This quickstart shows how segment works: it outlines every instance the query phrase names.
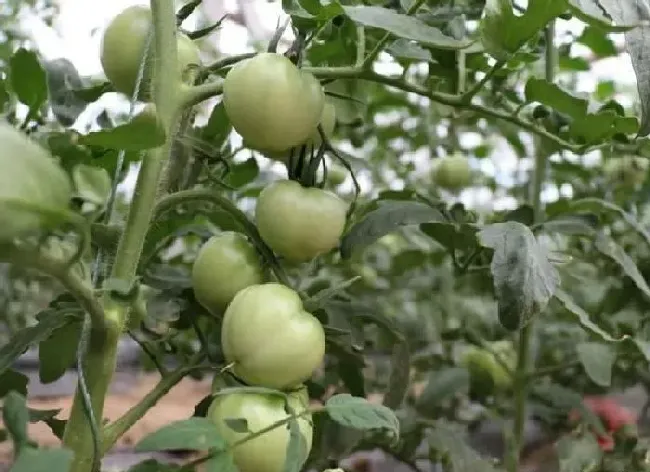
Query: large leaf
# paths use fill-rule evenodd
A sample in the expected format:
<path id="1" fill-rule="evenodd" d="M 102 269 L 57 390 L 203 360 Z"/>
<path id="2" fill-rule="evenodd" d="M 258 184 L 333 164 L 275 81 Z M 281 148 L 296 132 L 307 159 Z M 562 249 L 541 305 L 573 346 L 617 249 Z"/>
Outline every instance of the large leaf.
<path id="1" fill-rule="evenodd" d="M 577 211 L 590 211 L 596 213 L 604 213 L 609 212 L 617 214 L 619 216 L 628 224 L 650 245 L 650 234 L 642 224 L 631 214 L 627 212 L 622 208 L 614 203 L 604 200 L 596 198 L 583 198 L 570 203 L 570 208 Z"/>
<path id="2" fill-rule="evenodd" d="M 66 449 L 37 449 L 30 447 L 22 449 L 15 462 L 11 467 L 10 472 L 68 472 L 73 458 L 73 452 Z"/>
<path id="3" fill-rule="evenodd" d="M 68 59 L 60 58 L 45 63 L 50 100 L 50 104 L 53 112 L 59 121 L 65 126 L 72 126 L 81 113 L 85 110 L 87 103 L 73 91 L 83 87 L 83 83 L 79 74 L 73 64 Z"/>
<path id="4" fill-rule="evenodd" d="M 570 295 L 559 288 L 554 294 L 556 299 L 564 306 L 566 310 L 577 317 L 579 322 L 582 326 L 584 328 L 600 337 L 605 341 L 612 342 L 618 342 L 622 341 L 626 338 L 624 337 L 617 339 L 613 337 L 608 333 L 602 329 L 590 319 L 589 314 L 576 304 Z"/>
<path id="5" fill-rule="evenodd" d="M 557 271 L 549 261 L 547 252 L 537 241 L 529 228 L 519 222 L 506 222 L 489 225 L 479 232 L 478 237 L 481 245 L 495 250 L 491 265 L 491 270 L 494 280 L 495 291 L 498 303 L 499 318 L 504 328 L 512 330 L 518 329 L 526 324 L 535 316 L 544 310 L 557 288 L 560 280 Z"/>
<path id="6" fill-rule="evenodd" d="M 558 85 L 548 82 L 545 79 L 531 78 L 527 82 L 525 88 L 525 97 L 528 102 L 538 102 L 567 115 L 573 118 L 579 118 L 587 114 L 588 100 L 582 98 L 576 97 L 568 92 L 561 89 Z"/>
<path id="7" fill-rule="evenodd" d="M 13 362 L 31 346 L 40 342 L 49 337 L 54 330 L 66 324 L 70 315 L 64 311 L 48 311 L 45 316 L 39 317 L 39 321 L 36 325 L 22 329 L 14 334 L 8 343 L 3 346 L 0 350 L 0 373 L 2 373 L 13 364 Z"/>
<path id="8" fill-rule="evenodd" d="M 569 7 L 571 12 L 577 17 L 589 24 L 602 30 L 614 32 L 621 31 L 626 31 L 639 26 L 639 23 L 627 24 L 614 24 L 610 18 L 604 14 L 603 7 L 600 0 L 569 0 Z"/>
<path id="9" fill-rule="evenodd" d="M 4 398 L 3 404 L 2 415 L 3 422 L 11 437 L 16 450 L 22 449 L 28 442 L 28 435 L 27 428 L 29 420 L 29 412 L 27 408 L 25 396 L 13 391 Z"/>
<path id="10" fill-rule="evenodd" d="M 388 407 L 395 410 L 400 408 L 410 386 L 410 356 L 409 347 L 405 339 L 395 343 L 393 347 L 393 352 L 391 358 L 391 371 L 388 383 L 388 388 L 384 396 L 383 404 Z"/>
<path id="11" fill-rule="evenodd" d="M 514 53 L 553 19 L 566 11 L 567 5 L 567 0 L 529 0 L 527 10 L 521 15 L 515 14 L 511 0 L 486 0 L 483 17 L 480 24 L 480 32 L 483 43 L 487 51 L 496 58 L 500 60 L 507 60 L 510 54 Z"/>
<path id="12" fill-rule="evenodd" d="M 650 65 L 647 60 L 647 52 L 650 48 L 650 27 L 647 23 L 650 19 L 650 10 L 647 0 L 630 1 L 612 0 L 599 0 L 599 4 L 617 24 L 626 25 L 645 24 L 625 32 L 625 45 L 630 57 L 636 75 L 636 79 L 642 113 L 642 119 L 638 133 L 641 137 L 650 134 Z"/>
<path id="13" fill-rule="evenodd" d="M 623 248 L 619 245 L 609 236 L 601 232 L 596 238 L 594 242 L 596 249 L 610 258 L 619 265 L 626 275 L 631 278 L 634 283 L 643 293 L 646 297 L 650 298 L 650 288 L 638 268 L 634 260 L 627 254 Z"/>
<path id="14" fill-rule="evenodd" d="M 399 422 L 393 411 L 385 406 L 372 404 L 364 398 L 354 397 L 348 394 L 338 394 L 331 397 L 325 404 L 325 408 L 330 417 L 339 424 L 352 428 L 362 430 L 385 429 L 392 432 L 396 438 L 398 438 L 400 429 Z"/>
<path id="15" fill-rule="evenodd" d="M 392 232 L 403 226 L 439 221 L 445 221 L 444 216 L 436 209 L 422 203 L 409 201 L 386 201 L 377 209 L 369 213 L 358 223 L 349 230 L 342 240 L 340 250 L 343 258 L 350 258 L 353 251 L 361 249 L 371 244 L 383 236 Z"/>
<path id="16" fill-rule="evenodd" d="M 45 70 L 42 66 L 35 52 L 20 48 L 14 53 L 9 62 L 11 87 L 20 101 L 24 104 L 29 107 L 29 116 L 32 117 L 36 116 L 40 107 L 44 104 L 48 96 L 47 79 Z"/>
<path id="17" fill-rule="evenodd" d="M 175 450 L 192 450 L 203 451 L 211 449 L 215 449 L 222 450 L 226 448 L 226 444 L 219 434 L 213 423 L 209 419 L 200 417 L 193 417 L 186 420 L 180 420 L 167 425 L 143 438 L 135 447 L 136 452 Z"/>
<path id="18" fill-rule="evenodd" d="M 583 366 L 588 376 L 597 384 L 606 388 L 611 385 L 612 368 L 616 358 L 616 356 L 610 345 L 592 342 L 579 343 L 577 347 L 578 358 Z"/>
<path id="19" fill-rule="evenodd" d="M 53 331 L 51 335 L 40 343 L 39 348 L 39 375 L 41 382 L 47 384 L 55 381 L 61 377 L 65 372 L 69 368 L 75 363 L 76 353 L 82 325 L 81 320 L 70 320 L 71 322 Z"/>
<path id="20" fill-rule="evenodd" d="M 447 36 L 437 29 L 413 17 L 397 13 L 392 10 L 376 6 L 343 6 L 344 13 L 353 21 L 364 26 L 382 29 L 398 37 L 419 42 L 420 44 L 440 49 L 450 49 L 455 50 L 467 48 L 473 41 L 469 40 L 460 40 Z"/>
<path id="21" fill-rule="evenodd" d="M 140 151 L 161 146 L 165 141 L 165 129 L 157 114 L 153 105 L 148 105 L 144 110 L 134 117 L 128 122 L 111 129 L 101 130 L 88 133 L 89 134 L 79 136 L 79 142 L 86 145 L 94 146 L 98 146 L 109 149 L 114 149 L 130 151 Z"/>

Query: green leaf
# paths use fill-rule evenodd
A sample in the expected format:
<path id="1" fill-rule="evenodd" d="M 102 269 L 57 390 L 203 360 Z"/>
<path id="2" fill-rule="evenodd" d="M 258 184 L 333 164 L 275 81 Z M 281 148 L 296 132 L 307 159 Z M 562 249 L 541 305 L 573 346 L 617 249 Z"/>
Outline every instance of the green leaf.
<path id="1" fill-rule="evenodd" d="M 361 279 L 361 276 L 357 276 L 330 287 L 324 289 L 318 292 L 304 302 L 305 310 L 312 313 L 326 306 L 329 300 L 333 298 L 333 297 L 342 293 L 348 288 L 356 282 Z"/>
<path id="2" fill-rule="evenodd" d="M 612 342 L 619 342 L 624 340 L 625 336 L 619 339 L 614 338 L 608 333 L 602 329 L 596 324 L 590 320 L 589 314 L 585 311 L 573 301 L 572 297 L 561 289 L 557 289 L 554 295 L 557 300 L 564 306 L 566 310 L 577 317 L 579 322 L 583 328 L 600 337 L 605 341 Z"/>
<path id="3" fill-rule="evenodd" d="M 397 439 L 399 436 L 399 422 L 393 411 L 385 406 L 372 404 L 364 398 L 354 397 L 348 394 L 338 394 L 331 397 L 325 404 L 325 408 L 329 416 L 338 423 L 344 426 L 360 430 L 388 429 Z"/>
<path id="4" fill-rule="evenodd" d="M 137 443 L 135 447 L 136 452 L 162 451 L 169 450 L 195 450 L 202 451 L 213 449 L 223 450 L 227 446 L 225 442 L 219 435 L 217 430 L 209 419 L 200 417 L 193 417 L 189 419 L 176 421 L 163 427 L 157 431 L 150 434 Z"/>
<path id="5" fill-rule="evenodd" d="M 108 173 L 104 168 L 91 166 L 83 164 L 78 164 L 73 168 L 72 177 L 74 182 L 78 197 L 88 202 L 98 205 L 103 205 L 109 198 L 112 187 L 111 183 L 111 178 Z"/>
<path id="6" fill-rule="evenodd" d="M 113 149 L 131 151 L 140 151 L 155 148 L 164 144 L 166 136 L 164 126 L 158 117 L 154 106 L 150 104 L 141 112 L 128 122 L 111 129 L 97 131 L 79 136 L 79 143 L 91 146 L 97 146 L 109 149 Z"/>
<path id="7" fill-rule="evenodd" d="M 626 253 L 624 249 L 620 246 L 612 239 L 604 233 L 601 232 L 595 239 L 594 244 L 597 250 L 609 257 L 620 266 L 627 276 L 631 278 L 637 287 L 643 292 L 646 297 L 650 298 L 650 288 L 638 268 L 634 260 Z"/>
<path id="8" fill-rule="evenodd" d="M 31 346 L 40 342 L 50 336 L 53 331 L 67 323 L 69 315 L 68 313 L 59 311 L 48 311 L 47 315 L 39 318 L 39 322 L 35 325 L 30 327 L 24 328 L 13 334 L 9 342 L 0 349 L 0 373 L 2 373 L 12 365 L 16 359 L 26 351 Z"/>
<path id="9" fill-rule="evenodd" d="M 584 213 L 582 214 L 570 214 L 560 215 L 541 224 L 541 228 L 545 231 L 551 233 L 561 233 L 569 235 L 584 235 L 589 236 L 594 235 L 597 229 L 599 221 L 598 217 L 596 215 L 589 213 Z"/>
<path id="10" fill-rule="evenodd" d="M 75 362 L 77 347 L 81 333 L 82 323 L 80 320 L 71 320 L 71 322 L 53 331 L 51 335 L 40 343 L 39 348 L 39 375 L 41 382 L 47 384 L 55 381 L 61 377 Z"/>
<path id="11" fill-rule="evenodd" d="M 10 391 L 4 399 L 2 412 L 3 424 L 8 431 L 13 441 L 15 450 L 21 450 L 29 441 L 27 429 L 29 418 L 29 414 L 26 403 L 26 397 L 14 391 Z"/>
<path id="12" fill-rule="evenodd" d="M 443 402 L 461 393 L 467 394 L 469 390 L 470 380 L 469 372 L 465 368 L 457 367 L 453 367 L 440 370 L 432 371 L 429 375 L 427 383 L 424 389 L 417 399 L 415 407 L 420 414 L 432 418 L 436 417 Z"/>
<path id="13" fill-rule="evenodd" d="M 135 465 L 129 468 L 127 472 L 182 472 L 183 468 L 179 465 L 171 464 L 165 464 L 161 463 L 154 459 L 148 459 Z M 205 468 L 206 472 L 212 472 L 212 470 Z"/>
<path id="14" fill-rule="evenodd" d="M 586 23 L 592 26 L 608 32 L 617 32 L 626 31 L 640 26 L 640 23 L 634 23 L 615 25 L 610 18 L 604 15 L 600 0 L 569 0 L 569 7 L 572 14 Z"/>
<path id="15" fill-rule="evenodd" d="M 227 451 L 219 451 L 214 453 L 209 460 L 205 462 L 204 467 L 204 472 L 239 472 L 235 465 L 233 457 L 231 452 Z"/>
<path id="16" fill-rule="evenodd" d="M 542 79 L 530 78 L 526 84 L 525 89 L 525 95 L 527 102 L 538 102 L 570 117 L 576 119 L 583 117 L 587 114 L 588 104 L 588 100 L 576 97 L 569 93 L 563 90 L 557 85 Z"/>
<path id="17" fill-rule="evenodd" d="M 382 29 L 400 38 L 416 41 L 420 44 L 440 49 L 459 50 L 467 47 L 474 41 L 465 39 L 458 40 L 444 34 L 439 30 L 411 16 L 400 14 L 388 9 L 376 6 L 343 6 L 344 13 L 353 21 L 364 26 Z"/>
<path id="18" fill-rule="evenodd" d="M 91 87 L 77 88 L 73 89 L 73 93 L 82 100 L 87 103 L 91 103 L 97 101 L 103 94 L 114 91 L 112 84 L 107 81 L 90 86 Z"/>
<path id="19" fill-rule="evenodd" d="M 621 117 L 609 108 L 602 111 L 594 114 L 588 114 L 578 119 L 575 119 L 569 126 L 569 134 L 573 137 L 581 140 L 586 144 L 593 144 L 602 142 L 608 140 L 617 133 L 626 134 L 632 134 L 639 128 L 635 117 Z"/>
<path id="20" fill-rule="evenodd" d="M 10 79 L 11 87 L 20 102 L 29 107 L 29 111 L 28 116 L 32 117 L 37 115 L 40 107 L 44 104 L 48 97 L 48 90 L 46 73 L 39 60 L 35 52 L 20 48 L 14 54 L 9 60 L 10 72 Z"/>
<path id="21" fill-rule="evenodd" d="M 650 48 L 650 37 L 647 24 L 648 18 L 647 3 L 634 2 L 630 1 L 624 2 L 617 0 L 597 0 L 599 4 L 613 20 L 617 25 L 637 25 L 644 22 L 644 26 L 637 27 L 625 33 L 625 50 L 629 53 L 637 81 L 637 86 L 642 114 L 642 118 L 638 134 L 640 136 L 647 136 L 650 132 L 650 76 L 646 59 L 647 53 Z"/>
<path id="22" fill-rule="evenodd" d="M 232 126 L 227 116 L 223 102 L 218 102 L 213 109 L 206 125 L 201 130 L 201 138 L 219 150 L 228 137 L 232 130 Z"/>
<path id="23" fill-rule="evenodd" d="M 617 356 L 610 346 L 601 343 L 591 342 L 578 343 L 577 349 L 578 357 L 587 374 L 594 383 L 604 387 L 609 387 L 611 383 L 612 368 Z"/>
<path id="24" fill-rule="evenodd" d="M 383 405 L 394 410 L 399 409 L 402 405 L 410 386 L 410 375 L 411 371 L 410 364 L 410 353 L 408 344 L 405 339 L 394 344 L 391 359 L 391 370 L 388 382 L 388 388 L 384 395 Z"/>
<path id="25" fill-rule="evenodd" d="M 466 472 L 497 472 L 491 463 L 484 459 L 473 449 L 468 445 L 466 439 L 459 428 L 443 420 L 438 420 L 433 427 L 430 428 L 427 435 L 427 441 L 430 448 L 446 456 L 450 464 L 450 469 Z"/>
<path id="26" fill-rule="evenodd" d="M 467 250 L 476 247 L 477 243 L 476 236 L 479 230 L 478 226 L 471 224 L 457 224 L 445 222 L 436 222 L 432 223 L 424 223 L 419 226 L 421 231 L 442 245 L 450 251 L 461 250 Z"/>
<path id="27" fill-rule="evenodd" d="M 73 89 L 83 88 L 83 83 L 73 63 L 64 58 L 59 58 L 45 63 L 51 108 L 54 114 L 61 124 L 65 126 L 72 126 L 81 113 L 85 110 L 87 103 L 76 94 Z"/>
<path id="28" fill-rule="evenodd" d="M 70 468 L 74 456 L 71 450 L 63 449 L 37 449 L 30 447 L 23 448 L 11 468 L 9 472 L 67 472 Z"/>
<path id="29" fill-rule="evenodd" d="M 650 233 L 645 228 L 632 214 L 628 213 L 619 206 L 611 202 L 595 198 L 584 198 L 570 203 L 570 208 L 579 211 L 591 211 L 595 213 L 602 213 L 609 212 L 616 213 L 642 237 L 650 247 Z"/>
<path id="30" fill-rule="evenodd" d="M 505 328 L 511 330 L 519 329 L 544 310 L 557 288 L 560 281 L 558 273 L 549 260 L 547 251 L 537 241 L 529 228 L 519 222 L 507 222 L 488 225 L 478 233 L 478 238 L 482 246 L 495 250 L 491 265 L 491 271 L 494 278 L 494 287 L 498 303 L 499 319 Z"/>
<path id="31" fill-rule="evenodd" d="M 528 7 L 522 15 L 516 15 L 510 0 L 487 0 L 484 9 L 484 15 L 480 23 L 479 30 L 484 47 L 495 58 L 501 60 L 507 60 L 510 54 L 514 53 L 536 34 L 545 27 L 548 22 L 565 12 L 567 8 L 567 0 L 536 0 L 528 2 Z"/>
<path id="32" fill-rule="evenodd" d="M 410 41 L 406 39 L 400 38 L 391 43 L 386 49 L 386 51 L 398 59 L 421 62 L 435 62 L 432 58 L 430 51 L 421 47 L 420 45 L 415 42 Z"/>
<path id="33" fill-rule="evenodd" d="M 259 173 L 259 169 L 257 161 L 254 157 L 251 157 L 244 162 L 235 165 L 231 165 L 230 170 L 225 179 L 225 183 L 235 188 L 240 188 L 254 181 L 257 177 Z"/>
<path id="34" fill-rule="evenodd" d="M 29 408 L 28 413 L 29 411 L 29 419 L 30 423 L 44 422 L 51 430 L 54 435 L 60 439 L 62 439 L 67 421 L 56 418 L 61 410 L 53 409 L 55 410 L 38 410 Z"/>
<path id="35" fill-rule="evenodd" d="M 371 244 L 383 236 L 392 232 L 403 226 L 412 225 L 435 221 L 445 221 L 444 216 L 436 209 L 422 203 L 409 201 L 385 201 L 375 210 L 370 212 L 358 223 L 352 227 L 342 239 L 340 249 L 342 258 L 347 259 L 351 257 L 353 251 L 361 249 Z"/>
<path id="36" fill-rule="evenodd" d="M 11 369 L 7 369 L 0 376 L 0 398 L 3 398 L 8 392 L 13 391 L 25 396 L 27 395 L 27 388 L 29 381 L 28 377 L 22 373 Z"/>
<path id="37" fill-rule="evenodd" d="M 283 472 L 300 472 L 302 466 L 307 458 L 309 452 L 306 440 L 302 434 L 297 420 L 294 418 L 289 421 L 289 441 L 287 445 L 286 456 Z M 293 410 L 288 413 L 294 414 Z"/>
<path id="38" fill-rule="evenodd" d="M 559 464 L 559 472 L 582 472 L 586 470 L 591 470 L 599 466 L 602 460 L 603 452 L 596 439 L 593 434 L 587 434 L 579 437 L 575 437 L 568 435 L 563 436 L 558 442 L 556 447 L 557 449 Z"/>

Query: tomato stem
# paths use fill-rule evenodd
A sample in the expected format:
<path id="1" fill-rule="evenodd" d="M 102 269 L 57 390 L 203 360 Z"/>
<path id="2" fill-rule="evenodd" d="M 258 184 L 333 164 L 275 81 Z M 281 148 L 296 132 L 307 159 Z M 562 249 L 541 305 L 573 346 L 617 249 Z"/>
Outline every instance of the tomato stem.
<path id="1" fill-rule="evenodd" d="M 161 176 L 170 154 L 177 119 L 181 111 L 179 96 L 181 92 L 180 81 L 174 71 L 178 70 L 177 63 L 176 18 L 173 1 L 165 0 L 151 0 L 155 49 L 158 53 L 154 71 L 153 87 L 156 110 L 166 132 L 166 142 L 160 147 L 149 151 L 143 159 L 137 180 L 133 200 L 129 209 L 125 228 L 119 240 L 115 261 L 110 278 L 119 280 L 131 285 L 135 283 L 136 272 L 147 232 L 152 218 L 155 202 L 161 187 Z M 99 419 L 103 418 L 104 401 L 115 370 L 118 341 L 122 334 L 129 304 L 113 299 L 108 291 L 104 300 L 106 319 L 105 329 L 92 331 L 84 366 L 94 416 Z M 69 472 L 87 472 L 91 470 L 93 455 L 93 440 L 88 419 L 83 407 L 83 398 L 78 387 L 63 439 L 64 445 L 74 452 L 74 459 Z"/>
<path id="2" fill-rule="evenodd" d="M 514 433 L 510 447 L 509 472 L 519 472 L 520 457 L 523 446 L 526 415 L 526 405 L 530 383 L 529 369 L 530 359 L 530 346 L 534 333 L 534 318 L 521 330 L 519 338 L 517 367 L 514 381 L 515 403 Z M 531 194 L 532 204 L 536 222 L 540 220 L 542 207 L 541 196 L 542 188 L 546 175 L 546 155 L 540 139 L 537 139 L 535 164 L 533 178 L 533 186 Z M 546 80 L 552 83 L 554 79 L 556 58 L 557 52 L 554 45 L 555 30 L 553 21 L 551 21 L 545 30 L 546 42 Z"/>

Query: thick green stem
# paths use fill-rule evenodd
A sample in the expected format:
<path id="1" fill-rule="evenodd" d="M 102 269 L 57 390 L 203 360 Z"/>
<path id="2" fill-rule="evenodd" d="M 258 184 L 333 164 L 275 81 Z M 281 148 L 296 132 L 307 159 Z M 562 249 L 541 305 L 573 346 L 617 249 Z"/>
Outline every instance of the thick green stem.
<path id="1" fill-rule="evenodd" d="M 523 445 L 526 416 L 526 405 L 531 377 L 529 376 L 530 354 L 530 346 L 534 331 L 534 320 L 531 320 L 520 332 L 518 347 L 518 360 L 514 383 L 515 403 L 514 433 L 512 447 L 512 451 L 509 472 L 518 472 L 521 452 Z M 535 160 L 532 191 L 530 196 L 536 222 L 540 221 L 542 217 L 542 204 L 541 197 L 543 184 L 546 176 L 546 155 L 538 138 Z M 555 34 L 554 21 L 547 26 L 545 34 L 546 38 L 545 77 L 549 82 L 553 82 L 555 73 L 555 67 L 557 51 L 555 50 L 554 41 Z"/>
<path id="2" fill-rule="evenodd" d="M 124 231 L 121 236 L 111 277 L 130 285 L 135 281 L 136 270 L 150 223 L 163 169 L 170 153 L 175 124 L 179 109 L 180 78 L 173 72 L 177 70 L 176 23 L 174 4 L 171 0 L 150 0 L 153 18 L 155 51 L 163 53 L 157 55 L 154 73 L 154 94 L 157 113 L 167 132 L 167 139 L 164 145 L 147 153 L 142 163 Z M 93 331 L 84 365 L 91 402 L 95 416 L 100 422 L 103 417 L 104 400 L 115 369 L 118 339 L 121 335 L 128 305 L 112 299 L 108 293 L 105 300 L 106 314 L 106 329 Z M 84 410 L 82 398 L 78 389 L 63 439 L 64 445 L 75 453 L 74 459 L 69 472 L 87 472 L 91 470 L 93 454 L 93 442 L 90 425 Z"/>

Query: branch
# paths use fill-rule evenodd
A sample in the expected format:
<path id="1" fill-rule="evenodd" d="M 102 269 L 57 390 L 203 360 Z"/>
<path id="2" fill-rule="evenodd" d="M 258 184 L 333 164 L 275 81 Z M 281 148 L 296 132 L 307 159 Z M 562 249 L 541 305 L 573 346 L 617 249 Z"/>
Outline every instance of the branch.
<path id="1" fill-rule="evenodd" d="M 199 361 L 202 355 L 196 355 L 190 362 L 188 366 L 181 367 L 162 377 L 158 384 L 134 406 L 125 413 L 119 418 L 105 427 L 103 433 L 102 451 L 104 455 L 117 441 L 126 432 L 152 408 L 156 405 L 159 400 L 163 397 L 187 375 L 192 371 L 199 368 Z"/>
<path id="2" fill-rule="evenodd" d="M 234 219 L 244 232 L 250 236 L 266 262 L 268 263 L 279 281 L 288 287 L 292 286 L 287 276 L 282 268 L 279 264 L 273 252 L 263 241 L 255 225 L 247 218 L 245 214 L 228 199 L 211 189 L 193 189 L 178 192 L 161 198 L 156 206 L 154 213 L 157 216 L 178 205 L 195 201 L 207 201 L 217 205 Z"/>

